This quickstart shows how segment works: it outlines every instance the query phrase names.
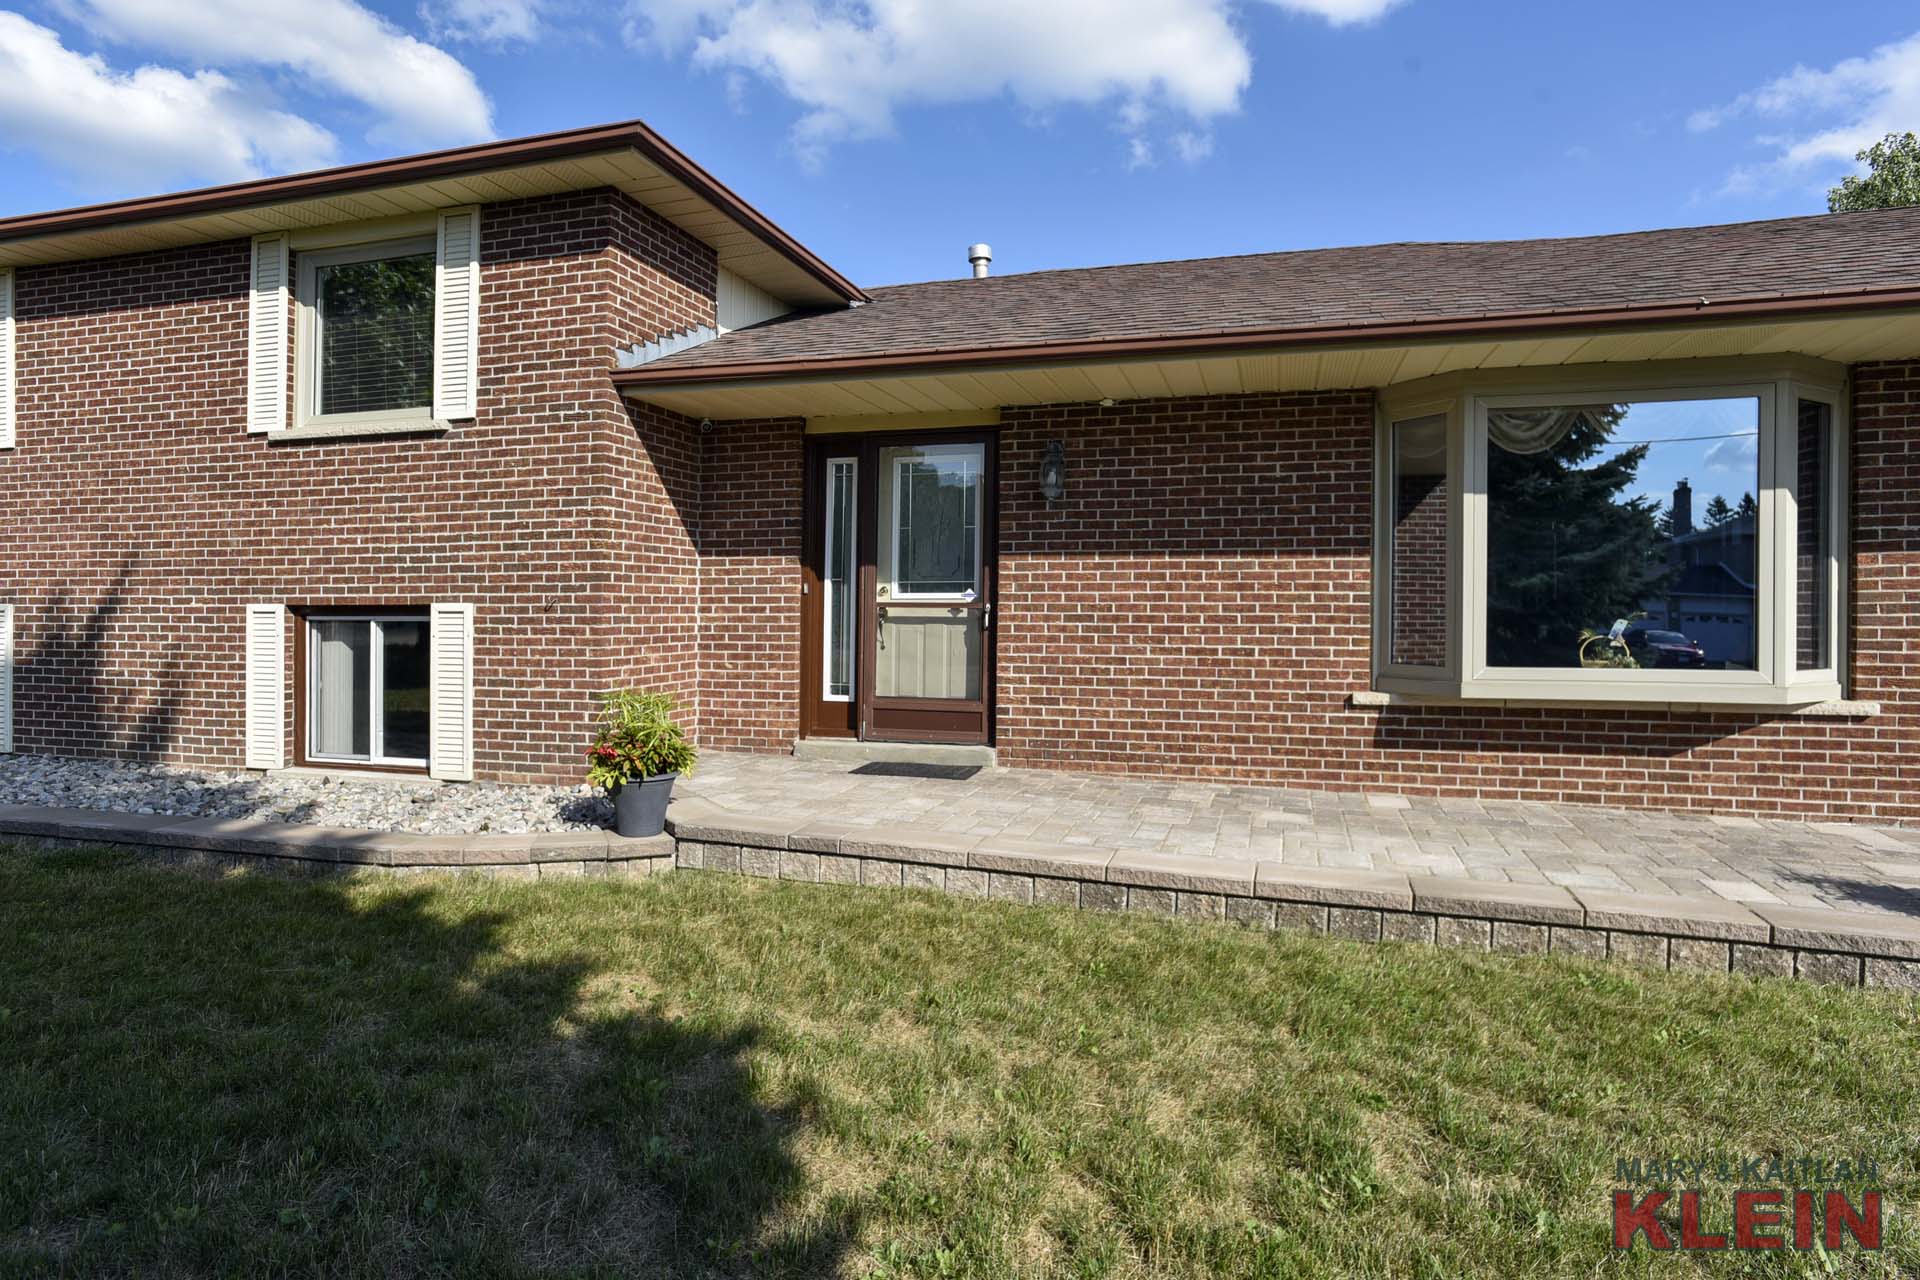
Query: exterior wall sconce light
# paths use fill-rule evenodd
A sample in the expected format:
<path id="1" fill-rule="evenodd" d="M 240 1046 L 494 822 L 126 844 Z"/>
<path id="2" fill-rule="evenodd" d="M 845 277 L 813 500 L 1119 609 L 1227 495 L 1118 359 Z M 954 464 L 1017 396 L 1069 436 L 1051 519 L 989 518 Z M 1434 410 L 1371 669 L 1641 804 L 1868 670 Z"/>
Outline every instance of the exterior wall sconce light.
<path id="1" fill-rule="evenodd" d="M 1065 486 L 1064 443 L 1059 440 L 1051 440 L 1047 444 L 1040 470 L 1040 487 L 1042 495 L 1050 505 L 1063 497 Z"/>

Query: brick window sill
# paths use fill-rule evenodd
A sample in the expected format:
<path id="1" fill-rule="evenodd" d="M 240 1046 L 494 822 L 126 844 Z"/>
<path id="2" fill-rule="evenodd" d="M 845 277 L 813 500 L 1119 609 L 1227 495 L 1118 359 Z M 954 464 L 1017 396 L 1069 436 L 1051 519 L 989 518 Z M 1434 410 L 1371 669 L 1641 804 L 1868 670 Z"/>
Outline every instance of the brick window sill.
<path id="1" fill-rule="evenodd" d="M 268 444 L 294 444 L 309 441 L 333 440 L 400 435 L 445 434 L 453 425 L 447 420 L 411 418 L 332 425 L 310 425 L 266 433 Z"/>

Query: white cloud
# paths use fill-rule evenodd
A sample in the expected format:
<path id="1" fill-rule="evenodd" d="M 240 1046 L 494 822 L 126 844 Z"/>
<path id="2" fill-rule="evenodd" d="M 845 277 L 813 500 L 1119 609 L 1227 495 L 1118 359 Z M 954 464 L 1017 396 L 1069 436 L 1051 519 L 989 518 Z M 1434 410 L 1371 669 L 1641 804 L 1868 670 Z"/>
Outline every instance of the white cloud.
<path id="1" fill-rule="evenodd" d="M 532 41 L 541 34 L 545 6 L 542 0 L 439 0 L 421 5 L 421 15 L 433 32 L 451 39 L 495 44 Z"/>
<path id="2" fill-rule="evenodd" d="M 1183 161 L 1190 164 L 1195 164 L 1209 157 L 1212 153 L 1214 144 L 1211 135 L 1187 130 L 1173 134 L 1171 142 L 1176 152 Z"/>
<path id="3" fill-rule="evenodd" d="M 1322 18 L 1335 25 L 1358 24 L 1376 20 L 1392 9 L 1398 7 L 1402 0 L 1270 0 L 1283 9 L 1302 14 Z"/>
<path id="4" fill-rule="evenodd" d="M 218 181 L 321 166 L 334 159 L 335 139 L 323 128 L 252 98 L 227 77 L 211 70 L 190 74 L 149 64 L 128 72 L 117 71 L 100 58 L 68 49 L 57 33 L 12 12 L 0 11 L 0 146 L 30 148 L 65 170 L 120 186 L 136 181 Z"/>
<path id="5" fill-rule="evenodd" d="M 1903 132 L 1920 127 L 1920 34 L 1883 46 L 1866 56 L 1846 59 L 1824 70 L 1800 67 L 1724 105 L 1696 111 L 1687 123 L 1694 132 L 1709 132 L 1740 118 L 1759 118 L 1776 122 L 1754 140 L 1775 153 L 1767 163 L 1734 169 L 1727 182 L 1728 190 L 1748 190 L 1787 182 L 1810 170 L 1851 166 L 1855 154 L 1891 132 Z"/>
<path id="6" fill-rule="evenodd" d="M 1709 471 L 1751 476 L 1755 474 L 1758 458 L 1757 434 L 1742 434 L 1717 441 L 1708 449 L 1704 457 L 1704 464 Z"/>
<path id="7" fill-rule="evenodd" d="M 731 10 L 739 6 L 739 0 L 630 0 L 626 12 L 625 36 L 630 44 L 649 45 L 663 52 L 676 52 L 692 41 L 704 27 L 721 24 Z"/>
<path id="8" fill-rule="evenodd" d="M 490 105 L 471 72 L 453 56 L 408 34 L 352 0 L 199 0 L 187 5 L 174 0 L 75 0 L 73 13 L 96 34 L 189 58 L 206 67 L 288 68 L 322 92 L 347 97 L 371 109 L 380 119 L 367 135 L 378 144 L 407 147 L 454 144 L 492 136 Z"/>
<path id="9" fill-rule="evenodd" d="M 671 53 L 690 49 L 695 66 L 759 74 L 804 107 L 793 140 L 803 160 L 816 164 L 832 143 L 889 135 L 898 109 L 1008 96 L 1035 112 L 1059 105 L 1116 106 L 1132 166 L 1151 163 L 1153 146 L 1143 135 L 1163 115 L 1198 125 L 1235 110 L 1252 76 L 1252 60 L 1227 0 L 950 0 L 629 0 L 628 39 L 637 45 Z M 1343 25 L 1379 18 L 1400 0 L 1270 0 L 1287 10 Z M 1185 128 L 1186 141 L 1169 140 L 1177 153 L 1193 162 L 1211 147 L 1204 130 Z"/>

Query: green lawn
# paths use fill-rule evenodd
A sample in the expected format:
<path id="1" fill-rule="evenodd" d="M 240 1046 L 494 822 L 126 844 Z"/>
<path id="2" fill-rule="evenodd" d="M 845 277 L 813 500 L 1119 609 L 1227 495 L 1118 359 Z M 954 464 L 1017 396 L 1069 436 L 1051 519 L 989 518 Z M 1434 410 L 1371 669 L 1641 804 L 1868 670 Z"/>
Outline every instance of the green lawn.
<path id="1" fill-rule="evenodd" d="M 309 1275 L 1564 1276 L 1748 1274 L 1749 1257 L 1611 1253 L 1605 1223 L 1616 1155 L 1867 1153 L 1879 1160 L 1889 1195 L 1884 1253 L 1772 1256 L 1752 1274 L 1897 1275 L 1919 1271 L 1920 1005 L 1910 996 L 1330 941 L 877 890 L 785 885 L 688 872 L 645 882 L 501 883 L 197 874 L 157 869 L 114 854 L 29 855 L 0 849 L 0 1273 Z"/>

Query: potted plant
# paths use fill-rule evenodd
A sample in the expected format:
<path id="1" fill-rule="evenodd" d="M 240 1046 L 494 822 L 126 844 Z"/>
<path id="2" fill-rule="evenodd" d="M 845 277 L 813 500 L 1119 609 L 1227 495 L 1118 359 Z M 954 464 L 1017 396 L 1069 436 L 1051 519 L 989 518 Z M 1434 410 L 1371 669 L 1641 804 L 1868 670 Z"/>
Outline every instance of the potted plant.
<path id="1" fill-rule="evenodd" d="M 1583 628 L 1579 634 L 1578 657 L 1580 666 L 1587 668 L 1638 668 L 1639 664 L 1621 639 L 1614 635 Z"/>
<path id="2" fill-rule="evenodd" d="M 644 837 L 661 833 L 675 778 L 691 773 L 697 752 L 673 718 L 674 702 L 668 695 L 634 690 L 617 690 L 601 695 L 602 715 L 595 743 L 588 751 L 588 783 L 607 790 L 614 804 L 616 831 L 622 836 Z"/>
<path id="3" fill-rule="evenodd" d="M 1602 633 L 1583 627 L 1579 632 L 1577 655 L 1580 666 L 1587 668 L 1637 669 L 1639 665 L 1626 642 L 1626 633 L 1633 623 L 1645 619 L 1648 615 L 1642 611 L 1616 620 L 1608 632 Z"/>

